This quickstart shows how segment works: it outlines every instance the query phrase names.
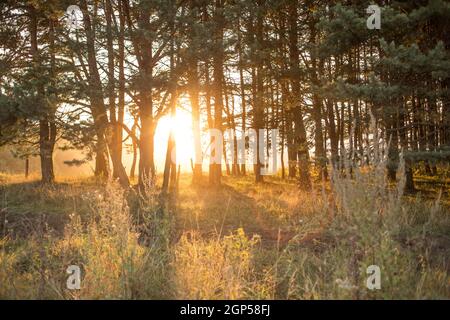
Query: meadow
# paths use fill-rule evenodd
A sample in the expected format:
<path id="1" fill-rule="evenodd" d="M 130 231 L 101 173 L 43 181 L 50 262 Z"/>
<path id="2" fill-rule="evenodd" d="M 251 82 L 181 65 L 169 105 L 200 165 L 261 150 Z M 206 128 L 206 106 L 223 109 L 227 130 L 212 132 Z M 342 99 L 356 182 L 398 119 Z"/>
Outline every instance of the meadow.
<path id="1" fill-rule="evenodd" d="M 445 184 L 438 191 L 426 189 L 430 185 L 424 177 L 416 179 L 419 191 L 412 195 L 404 193 L 402 174 L 397 185 L 390 185 L 385 179 L 383 164 L 372 168 L 347 170 L 332 173 L 328 182 L 316 178 L 312 191 L 300 191 L 295 180 L 284 180 L 277 176 L 267 177 L 264 183 L 256 184 L 252 175 L 238 177 L 224 176 L 222 186 L 213 189 L 206 184 L 192 185 L 189 173 L 181 175 L 178 188 L 161 201 L 159 181 L 144 192 L 123 189 L 114 181 L 101 181 L 91 178 L 61 180 L 51 186 L 42 185 L 31 177 L 26 181 L 18 176 L 4 174 L 0 176 L 0 284 L 0 298 L 5 299 L 434 299 L 450 299 L 450 240 L 449 181 L 444 179 Z M 66 270 L 69 265 L 81 266 L 81 290 L 69 290 L 66 284 L 68 276 Z M 371 265 L 379 266 L 381 273 L 381 289 L 369 290 L 367 286 L 367 268 Z"/>

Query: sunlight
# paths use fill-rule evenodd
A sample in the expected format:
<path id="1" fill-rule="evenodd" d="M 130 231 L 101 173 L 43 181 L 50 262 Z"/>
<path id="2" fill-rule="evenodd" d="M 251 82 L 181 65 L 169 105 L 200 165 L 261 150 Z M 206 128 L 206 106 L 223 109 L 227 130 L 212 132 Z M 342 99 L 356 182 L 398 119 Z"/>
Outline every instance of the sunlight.
<path id="1" fill-rule="evenodd" d="M 193 140 L 192 126 L 191 113 L 181 108 L 178 108 L 176 116 L 172 117 L 169 115 L 163 116 L 158 122 L 154 139 L 155 144 L 154 157 L 156 168 L 158 173 L 163 173 L 167 148 L 167 144 L 170 131 L 173 128 L 175 135 L 177 147 L 177 165 L 179 164 L 182 171 L 185 172 L 191 172 L 190 160 L 193 156 L 194 145 Z M 123 160 L 126 170 L 130 169 L 132 161 L 132 152 L 129 150 L 123 154 Z M 125 122 L 130 129 L 133 124 L 133 119 L 129 116 L 125 118 Z"/>
<path id="2" fill-rule="evenodd" d="M 178 109 L 175 117 L 168 116 L 162 117 L 158 123 L 155 135 L 155 160 L 158 170 L 161 171 L 164 165 L 167 146 L 167 142 L 171 128 L 175 132 L 177 156 L 177 162 L 181 167 L 181 171 L 190 171 L 190 160 L 193 156 L 194 145 L 193 140 L 192 125 L 191 114 L 183 109 Z"/>

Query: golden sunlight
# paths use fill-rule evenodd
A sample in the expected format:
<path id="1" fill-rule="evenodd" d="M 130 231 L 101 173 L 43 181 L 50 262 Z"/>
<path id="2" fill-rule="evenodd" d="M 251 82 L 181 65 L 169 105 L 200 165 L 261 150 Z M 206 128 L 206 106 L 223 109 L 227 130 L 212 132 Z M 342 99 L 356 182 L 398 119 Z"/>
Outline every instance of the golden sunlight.
<path id="1" fill-rule="evenodd" d="M 180 165 L 181 170 L 184 171 L 190 172 L 190 160 L 193 156 L 194 144 L 193 139 L 191 113 L 179 108 L 175 117 L 168 116 L 162 117 L 158 123 L 155 135 L 155 160 L 158 172 L 162 172 L 166 154 L 168 138 L 171 130 L 174 130 L 176 142 L 176 153 L 177 165 Z"/>

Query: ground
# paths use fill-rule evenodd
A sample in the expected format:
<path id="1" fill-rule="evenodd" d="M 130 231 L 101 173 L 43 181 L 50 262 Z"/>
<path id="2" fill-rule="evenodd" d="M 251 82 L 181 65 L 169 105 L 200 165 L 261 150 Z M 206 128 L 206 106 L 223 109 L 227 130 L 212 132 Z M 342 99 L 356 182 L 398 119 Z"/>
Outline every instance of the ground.
<path id="1" fill-rule="evenodd" d="M 211 188 L 206 184 L 192 187 L 190 175 L 181 175 L 178 192 L 162 207 L 156 189 L 140 196 L 132 192 L 124 192 L 113 183 L 101 183 L 92 178 L 60 181 L 51 187 L 43 187 L 36 181 L 25 181 L 21 178 L 3 175 L 0 179 L 1 196 L 0 203 L 0 279 L 3 284 L 0 293 L 1 298 L 137 298 L 188 298 L 192 299 L 239 298 L 263 299 L 267 298 L 296 299 L 325 298 L 450 298 L 450 220 L 448 206 L 448 184 L 442 188 L 441 197 L 419 178 L 420 194 L 399 197 L 396 192 L 384 191 L 363 179 L 342 178 L 341 189 L 333 190 L 328 182 L 317 182 L 312 192 L 299 191 L 295 180 L 283 180 L 277 177 L 267 177 L 265 183 L 256 185 L 251 177 L 223 177 L 223 187 Z M 65 287 L 65 268 L 72 264 L 81 265 L 83 272 L 82 289 L 74 292 Z M 383 289 L 372 291 L 366 288 L 366 267 L 372 264 L 381 265 Z"/>

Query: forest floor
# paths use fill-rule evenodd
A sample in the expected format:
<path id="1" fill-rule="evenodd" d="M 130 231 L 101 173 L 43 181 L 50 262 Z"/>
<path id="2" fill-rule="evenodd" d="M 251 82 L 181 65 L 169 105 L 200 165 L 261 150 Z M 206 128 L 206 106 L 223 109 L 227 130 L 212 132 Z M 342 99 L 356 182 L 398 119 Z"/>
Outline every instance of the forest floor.
<path id="1" fill-rule="evenodd" d="M 98 182 L 92 178 L 61 181 L 50 187 L 9 175 L 0 175 L 0 298 L 46 298 L 50 299 L 117 298 L 147 299 L 158 298 L 218 299 L 310 299 L 450 298 L 450 181 L 442 181 L 436 193 L 436 183 L 425 177 L 416 178 L 419 191 L 416 195 L 399 196 L 393 191 L 383 191 L 372 183 L 365 185 L 365 180 L 342 179 L 343 190 L 331 190 L 329 183 L 316 183 L 313 192 L 301 192 L 293 180 L 283 180 L 277 177 L 267 177 L 264 183 L 255 185 L 252 175 L 244 177 L 224 177 L 221 188 L 211 188 L 207 185 L 191 186 L 190 175 L 181 175 L 178 191 L 162 209 L 156 190 L 144 195 L 126 194 L 115 184 Z M 68 265 L 82 266 L 81 290 L 67 290 L 66 285 Z M 381 290 L 369 290 L 366 285 L 368 265 L 379 265 L 381 270 Z"/>

